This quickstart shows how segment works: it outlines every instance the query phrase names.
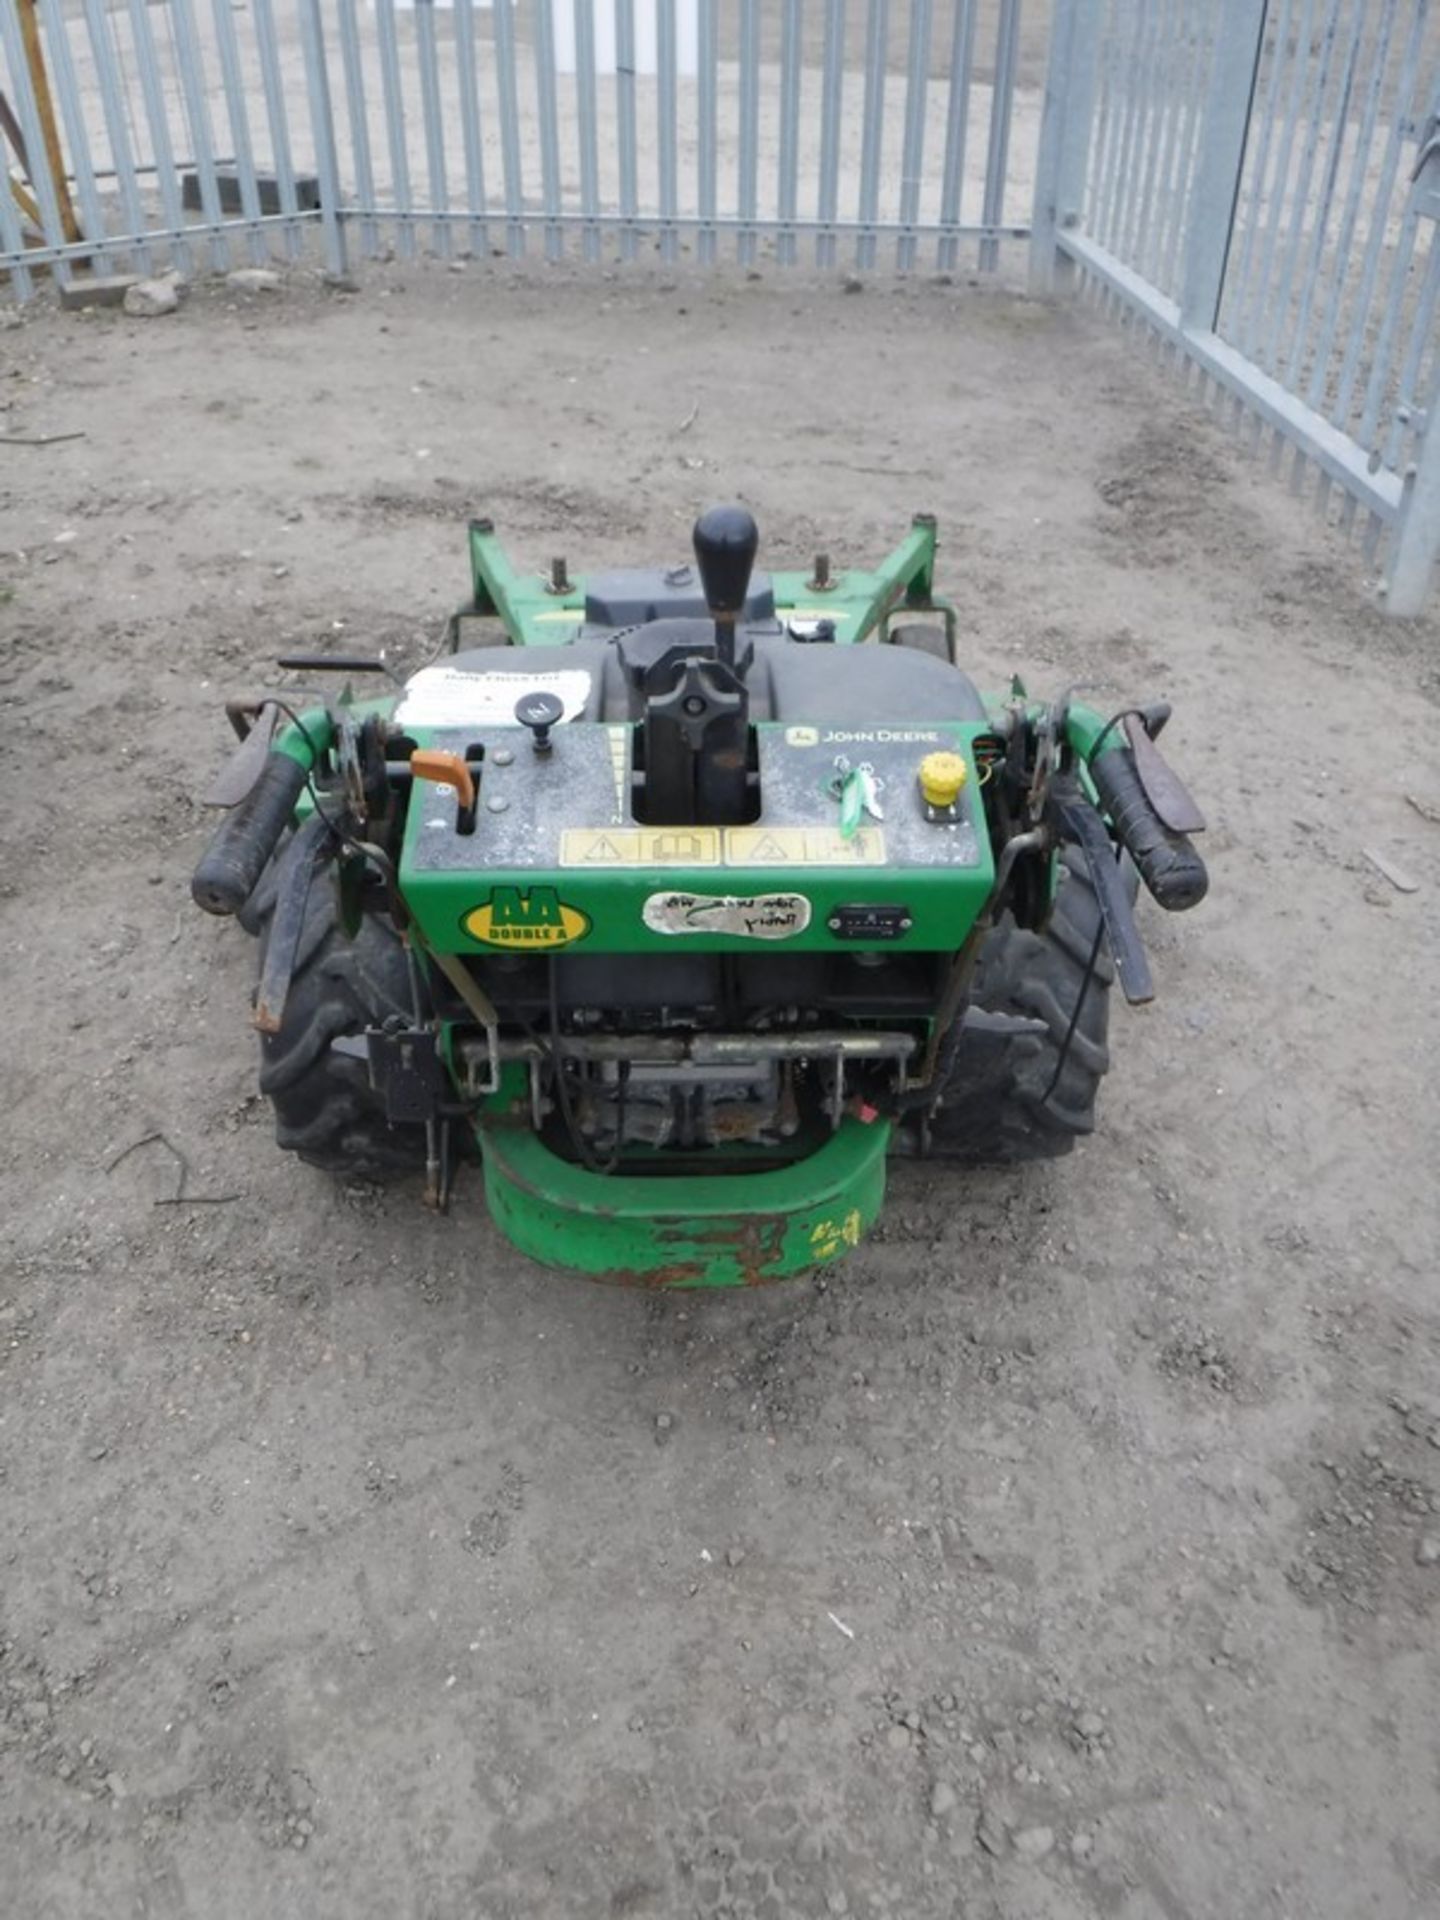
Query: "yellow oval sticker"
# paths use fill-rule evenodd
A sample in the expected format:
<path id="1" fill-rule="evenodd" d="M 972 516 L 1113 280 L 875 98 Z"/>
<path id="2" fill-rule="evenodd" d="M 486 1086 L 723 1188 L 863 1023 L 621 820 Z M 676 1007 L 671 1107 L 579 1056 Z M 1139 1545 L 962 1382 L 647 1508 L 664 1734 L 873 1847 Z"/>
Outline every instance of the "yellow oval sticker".
<path id="1" fill-rule="evenodd" d="M 483 945 L 513 951 L 540 951 L 568 946 L 587 935 L 592 921 L 582 910 L 561 902 L 554 887 L 533 887 L 526 891 L 513 887 L 496 888 L 487 902 L 466 914 L 461 922 L 467 935 Z"/>

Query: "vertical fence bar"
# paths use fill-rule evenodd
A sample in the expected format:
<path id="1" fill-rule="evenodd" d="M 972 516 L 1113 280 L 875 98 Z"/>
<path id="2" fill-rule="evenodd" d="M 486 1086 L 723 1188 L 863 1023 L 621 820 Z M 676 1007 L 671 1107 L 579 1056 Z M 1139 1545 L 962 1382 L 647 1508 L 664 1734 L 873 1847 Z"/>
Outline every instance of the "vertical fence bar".
<path id="1" fill-rule="evenodd" d="M 42 122 L 26 55 L 17 7 L 0 3 L 0 41 L 11 70 L 16 118 L 23 134 L 28 157 L 28 175 L 40 216 L 42 236 L 48 248 L 59 248 L 66 244 L 58 193 L 52 176 Z M 72 275 L 69 263 L 62 258 L 52 269 L 57 280 L 67 285 Z M 0 190 L 10 199 L 8 167 L 0 169 Z"/>
<path id="2" fill-rule="evenodd" d="M 1226 276 L 1237 320 L 1251 305 L 1251 273 L 1257 235 L 1262 223 L 1272 140 L 1278 122 L 1277 105 L 1284 71 L 1282 53 L 1288 43 L 1292 0 L 1280 0 L 1280 10 L 1276 26 L 1269 72 L 1263 95 L 1258 85 L 1252 110 L 1259 123 L 1259 138 L 1250 162 L 1246 212 L 1242 219 L 1237 205 L 1237 224 L 1244 228 L 1238 267 Z"/>
<path id="3" fill-rule="evenodd" d="M 1138 198 L 1138 211 L 1132 252 L 1137 268 L 1153 275 L 1154 234 L 1152 219 L 1156 184 L 1166 130 L 1170 120 L 1169 93 L 1175 36 L 1172 10 L 1173 0 L 1156 0 L 1155 13 L 1156 26 L 1146 81 L 1149 103 L 1144 168 Z"/>
<path id="4" fill-rule="evenodd" d="M 958 238 L 942 230 L 961 223 L 975 27 L 975 0 L 957 0 L 954 14 L 948 84 L 946 140 L 942 172 L 940 215 L 942 232 L 937 251 L 937 266 L 943 271 L 953 271 L 958 259 Z"/>
<path id="5" fill-rule="evenodd" d="M 752 265 L 756 255 L 755 223 L 758 205 L 759 87 L 759 39 L 758 0 L 740 0 L 739 37 L 739 116 L 738 199 L 739 230 L 737 236 L 737 259 L 741 264 Z"/>
<path id="6" fill-rule="evenodd" d="M 998 226 L 1003 220 L 1021 0 L 1001 0 L 982 217 L 985 226 Z M 999 244 L 996 238 L 982 238 L 979 251 L 979 265 L 982 271 L 995 271 L 999 257 Z"/>
<path id="7" fill-rule="evenodd" d="M 1097 238 L 1112 252 L 1118 224 L 1118 214 L 1123 198 L 1122 159 L 1128 127 L 1131 102 L 1128 59 L 1130 48 L 1131 23 L 1119 17 L 1132 0 L 1111 0 L 1112 26 L 1106 40 L 1106 65 L 1103 110 L 1103 145 L 1098 152 L 1092 227 Z"/>
<path id="8" fill-rule="evenodd" d="M 873 269 L 876 259 L 881 170 L 888 40 L 888 0 L 868 0 L 861 162 L 858 214 L 859 224 L 855 259 L 858 269 Z"/>
<path id="9" fill-rule="evenodd" d="M 918 220 L 924 171 L 924 153 L 932 24 L 931 0 L 911 0 L 909 51 L 905 113 L 902 143 L 902 170 L 899 213 L 902 226 L 913 229 Z M 902 232 L 897 242 L 897 270 L 911 272 L 915 263 L 918 242 L 913 231 Z"/>
<path id="10" fill-rule="evenodd" d="M 1146 209 L 1141 221 L 1145 242 L 1141 270 L 1167 293 L 1172 290 L 1161 281 L 1166 235 L 1174 216 L 1175 199 L 1174 188 L 1175 160 L 1183 114 L 1182 100 L 1190 95 L 1186 65 L 1186 30 L 1189 0 L 1177 0 L 1172 14 L 1167 11 L 1157 71 L 1163 100 L 1161 135 L 1156 153 L 1153 180 L 1147 182 Z"/>
<path id="11" fill-rule="evenodd" d="M 85 235 L 95 246 L 94 260 L 105 273 L 110 271 L 114 260 L 105 243 L 104 218 L 95 184 L 93 155 L 68 34 L 58 0 L 39 0 L 39 13 L 45 36 L 51 74 L 60 102 L 60 112 L 65 126 Z"/>
<path id="12" fill-rule="evenodd" d="M 252 261 L 260 262 L 267 258 L 267 248 L 259 224 L 261 211 L 239 48 L 230 0 L 213 0 L 213 13 L 222 83 L 230 125 L 229 149 L 234 155 L 241 209 L 245 219 L 253 224 L 247 238 Z"/>
<path id="13" fill-rule="evenodd" d="M 558 261 L 564 256 L 563 227 L 559 218 L 563 210 L 559 138 L 559 124 L 554 32 L 553 0 L 534 0 L 533 23 L 543 207 L 545 219 L 545 252 L 547 260 Z"/>
<path id="14" fill-rule="evenodd" d="M 1224 0 L 1212 67 L 1210 90 L 1200 136 L 1201 146 L 1192 193 L 1180 303 L 1181 325 L 1210 332 L 1216 326 L 1243 164 L 1246 137 L 1263 39 L 1265 0 Z"/>
<path id="15" fill-rule="evenodd" d="M 174 233 L 186 226 L 158 59 L 145 0 L 128 0 L 132 38 L 159 186 L 164 220 Z M 133 233 L 144 233 L 147 224 L 141 209 L 129 138 L 122 106 L 115 101 L 117 68 L 111 61 L 110 29 L 104 26 L 98 0 L 87 0 L 86 10 L 113 163 L 116 169 L 123 216 Z M 172 242 L 171 251 L 175 267 L 188 274 L 192 258 L 188 244 L 182 239 Z M 142 241 L 138 254 L 143 270 L 149 271 L 149 254 Z"/>
<path id="16" fill-rule="evenodd" d="M 300 0 L 301 45 L 305 68 L 316 159 L 324 253 L 327 270 L 336 276 L 346 273 L 347 249 L 342 219 L 340 183 L 331 94 L 326 63 L 323 22 L 319 0 Z"/>
<path id="17" fill-rule="evenodd" d="M 1331 0 L 1322 34 L 1319 62 L 1314 62 L 1313 86 L 1307 86 L 1304 117 L 1305 131 L 1283 254 L 1278 287 L 1272 292 L 1270 322 L 1259 357 L 1261 365 L 1276 373 L 1285 323 L 1291 318 L 1292 285 L 1301 250 L 1332 59 L 1337 33 L 1341 0 Z"/>
<path id="18" fill-rule="evenodd" d="M 581 241 L 583 259 L 589 263 L 597 263 L 602 257 L 601 231 L 598 222 L 600 208 L 594 13 L 592 0 L 574 0 L 573 17 L 577 122 L 579 152 L 581 212 L 584 218 Z"/>
<path id="19" fill-rule="evenodd" d="M 229 267 L 230 251 L 226 238 L 219 228 L 224 216 L 220 197 L 214 140 L 207 99 L 199 37 L 191 0 L 171 0 L 170 18 L 175 37 L 180 84 L 205 221 L 211 226 L 210 245 L 212 263 L 219 272 Z"/>
<path id="20" fill-rule="evenodd" d="M 11 295 L 21 304 L 32 296 L 34 288 L 33 277 L 26 265 L 24 236 L 18 213 L 4 172 L 0 170 L 0 255 L 7 256 Z"/>
<path id="21" fill-rule="evenodd" d="M 840 143 L 843 107 L 846 0 L 826 0 L 822 81 L 821 127 L 817 207 L 816 266 L 833 267 L 836 260 L 836 226 L 838 207 Z"/>
<path id="22" fill-rule="evenodd" d="M 1310 332 L 1318 278 L 1336 194 L 1347 131 L 1364 26 L 1363 11 L 1357 10 L 1351 21 L 1351 35 L 1340 84 L 1338 104 L 1330 118 L 1330 147 L 1323 173 L 1319 206 L 1315 211 L 1298 312 L 1294 321 L 1289 356 L 1284 377 L 1287 387 L 1297 390 Z M 1334 278 L 1344 278 L 1343 255 L 1337 261 Z"/>
<path id="23" fill-rule="evenodd" d="M 1273 292 L 1271 284 L 1275 249 L 1278 240 L 1287 193 L 1293 143 L 1304 83 L 1306 63 L 1300 48 L 1309 49 L 1312 35 L 1314 0 L 1305 0 L 1302 18 L 1293 35 L 1294 45 L 1279 146 L 1270 185 L 1270 203 L 1244 316 L 1239 326 L 1237 343 L 1246 356 L 1254 359 L 1259 329 L 1263 322 L 1266 300 Z M 1275 75 L 1270 89 L 1269 112 L 1275 112 L 1279 104 L 1281 48 L 1277 43 Z"/>
<path id="24" fill-rule="evenodd" d="M 1383 464 L 1393 469 L 1400 465 L 1407 422 L 1424 417 L 1425 409 L 1419 390 L 1425 347 L 1432 337 L 1432 327 L 1440 292 L 1440 225 L 1432 230 L 1424 277 L 1411 327 L 1410 340 L 1396 385 L 1388 430 L 1382 456 Z"/>
<path id="25" fill-rule="evenodd" d="M 1389 59 L 1398 0 L 1387 0 L 1375 45 L 1371 71 L 1336 244 L 1336 268 L 1332 273 L 1306 399 L 1308 404 L 1318 411 L 1323 401 L 1327 370 L 1335 342 L 1342 294 L 1345 286 L 1347 265 L 1351 257 L 1379 107 L 1382 86 Z M 1364 9 L 1357 7 L 1357 29 L 1364 25 Z"/>
<path id="26" fill-rule="evenodd" d="M 1057 263 L 1056 238 L 1060 223 L 1059 205 L 1062 156 L 1066 147 L 1068 121 L 1077 107 L 1070 90 L 1078 79 L 1076 39 L 1078 0 L 1055 0 L 1037 156 L 1029 249 L 1028 280 L 1031 293 L 1044 298 L 1054 290 Z"/>
<path id="27" fill-rule="evenodd" d="M 1329 416 L 1333 424 L 1343 425 L 1351 410 L 1362 352 L 1369 336 L 1369 317 L 1378 275 L 1381 253 L 1388 233 L 1392 199 L 1399 166 L 1401 148 L 1414 103 L 1425 7 L 1416 5 L 1399 74 L 1400 83 L 1391 108 L 1390 130 L 1375 186 L 1360 285 L 1349 315 L 1349 339 L 1338 379 L 1336 399 Z"/>
<path id="28" fill-rule="evenodd" d="M 84 0 L 84 19 L 100 87 L 100 105 L 106 119 L 106 136 L 125 223 L 133 235 L 146 231 L 146 222 L 134 176 L 134 150 L 125 120 L 125 104 L 115 80 L 117 69 L 104 0 Z M 150 273 L 150 248 L 140 241 L 132 251 L 143 273 Z M 175 179 L 175 169 L 171 168 L 171 180 Z"/>
<path id="29" fill-rule="evenodd" d="M 494 0 L 493 27 L 506 215 L 507 252 L 513 257 L 523 257 L 526 248 L 516 50 L 513 8 L 513 0 Z"/>
<path id="30" fill-rule="evenodd" d="M 282 212 L 287 218 L 284 237 L 288 256 L 293 260 L 299 257 L 302 245 L 297 195 L 286 105 L 280 67 L 272 0 L 252 0 L 253 21 L 271 144 L 271 158 L 275 174 L 278 201 Z"/>
<path id="31" fill-rule="evenodd" d="M 633 0 L 615 0 L 617 134 L 620 210 L 622 217 L 620 240 L 621 260 L 634 260 L 638 246 L 638 189 L 635 80 L 636 46 Z"/>
<path id="32" fill-rule="evenodd" d="M 677 62 L 675 0 L 655 0 L 657 17 L 657 116 L 658 174 L 661 257 L 669 264 L 678 257 L 678 233 L 676 222 L 678 207 L 677 106 Z"/>
<path id="33" fill-rule="evenodd" d="M 1138 248 L 1144 237 L 1139 225 L 1143 197 L 1144 163 L 1148 134 L 1153 121 L 1155 98 L 1154 65 L 1160 25 L 1160 0 L 1152 0 L 1145 13 L 1145 23 L 1137 42 L 1133 82 L 1136 96 L 1132 146 L 1127 161 L 1126 197 L 1124 213 L 1114 251 L 1131 266 L 1138 267 Z"/>
<path id="34" fill-rule="evenodd" d="M 457 79 L 466 180 L 466 200 L 469 216 L 468 244 L 471 252 L 483 255 L 488 252 L 487 206 L 484 163 L 483 134 L 477 74 L 473 0 L 455 0 L 454 19 Z"/>
<path id="35" fill-rule="evenodd" d="M 717 82 L 718 28 L 716 0 L 698 0 L 697 20 L 698 56 L 697 95 L 697 210 L 700 221 L 697 239 L 697 257 L 702 264 L 713 264 L 717 256 L 717 202 L 718 86 Z"/>
<path id="36" fill-rule="evenodd" d="M 798 171 L 801 89 L 801 0 L 783 0 L 780 69 L 780 114 L 777 213 L 780 224 L 776 242 L 776 259 L 780 265 L 795 265 L 797 257 L 797 242 L 794 226 L 798 211 Z"/>
<path id="37" fill-rule="evenodd" d="M 351 146 L 355 172 L 355 191 L 363 212 L 360 224 L 362 250 L 367 258 L 373 258 L 379 251 L 379 228 L 373 212 L 377 204 L 362 56 L 355 14 L 355 0 L 338 0 L 337 12 Z"/>
<path id="38" fill-rule="evenodd" d="M 1210 0 L 1195 0 L 1194 7 L 1186 0 L 1186 80 L 1184 106 L 1175 167 L 1169 190 L 1169 208 L 1164 239 L 1160 285 L 1173 296 L 1180 267 L 1182 241 L 1187 231 L 1190 194 L 1197 166 L 1198 126 L 1206 91 L 1207 73 L 1205 23 Z"/>
<path id="39" fill-rule="evenodd" d="M 413 257 L 417 248 L 412 222 L 412 201 L 403 93 L 395 15 L 395 0 L 375 0 L 377 38 L 380 60 L 382 97 L 391 167 L 392 202 L 397 226 L 397 246 L 402 256 Z"/>
<path id="40" fill-rule="evenodd" d="M 445 155 L 445 134 L 437 55 L 434 0 L 416 0 L 415 13 L 416 45 L 427 156 L 428 183 L 432 211 L 439 215 L 445 215 L 450 207 Z M 442 217 L 433 222 L 433 243 L 436 253 L 449 259 L 452 249 L 452 238 L 449 220 Z"/>

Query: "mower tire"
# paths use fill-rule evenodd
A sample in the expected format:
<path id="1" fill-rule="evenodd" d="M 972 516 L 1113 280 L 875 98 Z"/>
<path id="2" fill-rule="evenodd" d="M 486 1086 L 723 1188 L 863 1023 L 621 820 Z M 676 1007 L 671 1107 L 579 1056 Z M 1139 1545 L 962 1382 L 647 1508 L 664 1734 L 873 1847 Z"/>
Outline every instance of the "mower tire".
<path id="1" fill-rule="evenodd" d="M 1097 1090 L 1109 1063 L 1107 1032 L 1113 961 L 1103 936 L 1096 893 L 1079 850 L 1068 846 L 1061 853 L 1061 877 L 1051 917 L 1043 933 L 1025 930 L 1005 914 L 982 944 L 971 997 L 974 1007 L 1042 1022 L 1045 1032 L 998 1033 L 964 1032 L 930 1127 L 930 1151 L 939 1157 L 974 1165 L 1011 1165 L 1068 1154 L 1077 1137 L 1093 1131 Z"/>
<path id="2" fill-rule="evenodd" d="M 346 938 L 337 922 L 335 889 L 323 875 L 313 885 L 279 1033 L 261 1036 L 260 1089 L 273 1106 L 277 1144 L 327 1174 L 375 1183 L 424 1169 L 425 1129 L 416 1125 L 390 1126 L 381 1095 L 371 1087 L 366 1060 L 332 1050 L 332 1039 L 359 1034 L 394 1013 L 410 1024 L 412 1009 L 408 970 L 402 942 L 388 918 L 366 913 L 353 940 Z M 241 914 L 242 924 L 260 935 L 262 968 L 278 869 L 291 843 L 287 843 L 261 880 Z"/>

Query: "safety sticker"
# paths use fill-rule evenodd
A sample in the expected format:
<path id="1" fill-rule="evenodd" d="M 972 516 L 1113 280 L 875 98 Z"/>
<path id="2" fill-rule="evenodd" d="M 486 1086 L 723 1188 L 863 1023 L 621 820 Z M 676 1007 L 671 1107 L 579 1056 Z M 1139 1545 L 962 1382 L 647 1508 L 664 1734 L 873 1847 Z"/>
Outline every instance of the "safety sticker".
<path id="1" fill-rule="evenodd" d="M 722 858 L 720 830 L 708 827 L 650 828 L 612 828 L 569 829 L 561 833 L 560 865 L 570 868 L 603 868 L 660 865 L 690 867 L 719 866 Z"/>
<path id="2" fill-rule="evenodd" d="M 451 666 L 424 667 L 409 679 L 394 718 L 403 727 L 466 727 L 515 724 L 515 704 L 526 693 L 547 692 L 561 699 L 564 721 L 572 720 L 584 709 L 592 683 L 592 674 L 582 669 L 474 672 Z"/>
<path id="3" fill-rule="evenodd" d="M 746 896 L 697 894 L 686 892 L 661 892 L 650 895 L 643 907 L 644 924 L 653 932 L 668 935 L 701 935 L 726 934 L 749 939 L 783 940 L 803 932 L 811 922 L 811 903 L 804 895 L 780 892 Z"/>
<path id="4" fill-rule="evenodd" d="M 464 915 L 462 924 L 466 933 L 480 944 L 512 951 L 539 951 L 565 947 L 584 937 L 591 927 L 590 917 L 581 910 L 561 901 L 554 887 L 535 887 L 525 890 L 515 887 L 496 887 L 487 902 Z"/>
<path id="5" fill-rule="evenodd" d="M 883 829 L 861 826 L 846 839 L 838 827 L 751 827 L 725 830 L 725 860 L 728 865 L 748 867 L 786 866 L 867 866 L 884 864 L 887 855 Z"/>

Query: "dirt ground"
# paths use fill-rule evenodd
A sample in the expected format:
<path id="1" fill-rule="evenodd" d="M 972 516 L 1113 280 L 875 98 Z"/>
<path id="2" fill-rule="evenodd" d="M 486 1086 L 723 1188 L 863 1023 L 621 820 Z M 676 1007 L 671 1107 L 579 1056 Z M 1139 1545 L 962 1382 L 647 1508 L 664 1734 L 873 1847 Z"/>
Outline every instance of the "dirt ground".
<path id="1" fill-rule="evenodd" d="M 6 1113 L 0 1289 L 0 1907 L 20 1920 L 123 1914 L 166 1920 L 501 1920 L 501 1916 L 965 1916 L 965 1920 L 1396 1920 L 1440 1911 L 1440 1391 L 1434 1093 L 1440 865 L 1436 623 L 1400 629 L 1373 612 L 1361 563 L 1122 335 L 1093 315 L 970 286 L 561 272 L 379 268 L 350 296 L 299 270 L 275 296 L 199 287 L 175 318 L 58 315 L 43 300 L 0 335 L 0 432 L 86 437 L 0 451 Z M 1209 812 L 1213 896 L 1183 920 L 1145 913 L 1161 998 L 1113 1021 L 1114 1067 L 1096 1137 L 1052 1169 L 968 1178 L 897 1164 L 883 1230 L 825 1279 L 742 1296 L 641 1297 L 552 1276 L 506 1250 L 470 1177 L 450 1219 L 428 1217 L 417 1192 L 340 1188 L 277 1153 L 253 1086 L 249 941 L 191 908 L 186 882 L 213 818 L 194 803 L 226 747 L 221 696 L 262 686 L 284 646 L 385 644 L 418 663 L 465 587 L 464 516 L 487 510 L 530 564 L 679 558 L 698 505 L 734 496 L 754 506 L 770 560 L 880 553 L 918 507 L 936 510 L 977 677 L 1173 698 L 1172 750 Z M 1420 883 L 1400 893 L 1364 857 L 1369 847 Z"/>

